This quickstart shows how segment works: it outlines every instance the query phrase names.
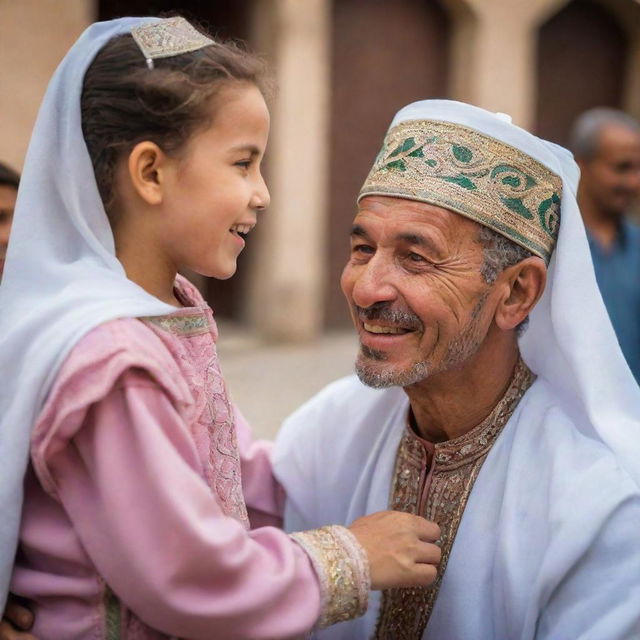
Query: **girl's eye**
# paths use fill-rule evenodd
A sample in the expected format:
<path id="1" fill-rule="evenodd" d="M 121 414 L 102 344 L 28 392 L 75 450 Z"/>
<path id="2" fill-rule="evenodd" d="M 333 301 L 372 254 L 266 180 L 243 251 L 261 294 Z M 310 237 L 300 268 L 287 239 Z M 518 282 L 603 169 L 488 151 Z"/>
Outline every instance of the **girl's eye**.
<path id="1" fill-rule="evenodd" d="M 245 160 L 234 163 L 237 166 L 239 166 L 245 169 L 248 169 L 251 163 L 251 161 L 249 160 Z"/>

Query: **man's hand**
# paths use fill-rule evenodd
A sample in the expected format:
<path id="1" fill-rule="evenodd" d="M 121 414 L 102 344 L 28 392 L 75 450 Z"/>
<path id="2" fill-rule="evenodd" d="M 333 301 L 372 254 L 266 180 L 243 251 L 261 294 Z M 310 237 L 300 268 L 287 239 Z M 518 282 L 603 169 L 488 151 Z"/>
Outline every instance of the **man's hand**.
<path id="1" fill-rule="evenodd" d="M 10 595 L 0 625 L 0 640 L 37 640 L 36 637 L 28 632 L 33 623 L 33 615 L 29 609 L 25 608 L 15 596 Z"/>
<path id="2" fill-rule="evenodd" d="M 435 580 L 441 556 L 440 548 L 435 543 L 440 536 L 440 530 L 437 524 L 415 515 L 392 511 L 385 511 L 358 518 L 348 528 L 365 550 L 369 560 L 372 589 L 379 590 L 396 587 L 427 586 Z"/>

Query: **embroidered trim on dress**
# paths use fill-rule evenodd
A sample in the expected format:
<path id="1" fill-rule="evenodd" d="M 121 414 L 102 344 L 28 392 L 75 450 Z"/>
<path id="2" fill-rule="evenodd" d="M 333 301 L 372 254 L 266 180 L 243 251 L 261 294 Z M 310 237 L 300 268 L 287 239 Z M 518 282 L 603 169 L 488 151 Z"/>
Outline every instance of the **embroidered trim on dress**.
<path id="1" fill-rule="evenodd" d="M 440 544 L 442 555 L 436 580 L 431 586 L 384 590 L 374 639 L 379 640 L 420 640 L 431 615 L 447 565 L 451 550 L 467 501 L 480 470 L 493 444 L 515 410 L 523 395 L 536 378 L 520 359 L 517 365 L 509 388 L 489 416 L 479 425 L 463 436 L 449 441 L 435 444 L 432 478 L 422 515 L 429 520 L 437 522 L 441 530 Z M 423 471 L 427 458 L 425 447 L 414 433 L 407 428 L 400 444 L 397 456 L 390 505 L 393 510 L 418 514 L 424 480 Z"/>
<path id="2" fill-rule="evenodd" d="M 105 640 L 120 640 L 121 636 L 121 609 L 119 600 L 108 587 L 105 587 L 103 602 L 105 613 Z"/>
<path id="3" fill-rule="evenodd" d="M 150 323 L 168 332 L 184 336 L 197 335 L 209 332 L 210 328 L 208 320 L 204 313 L 196 313 L 187 315 L 175 315 L 152 316 L 140 318 L 142 320 Z"/>
<path id="4" fill-rule="evenodd" d="M 367 610 L 370 585 L 370 578 L 368 560 L 363 549 L 348 529 L 337 525 L 333 525 L 314 530 L 291 534 L 292 538 L 302 546 L 309 556 L 317 574 L 321 590 L 321 614 L 317 626 L 321 628 L 361 616 Z"/>

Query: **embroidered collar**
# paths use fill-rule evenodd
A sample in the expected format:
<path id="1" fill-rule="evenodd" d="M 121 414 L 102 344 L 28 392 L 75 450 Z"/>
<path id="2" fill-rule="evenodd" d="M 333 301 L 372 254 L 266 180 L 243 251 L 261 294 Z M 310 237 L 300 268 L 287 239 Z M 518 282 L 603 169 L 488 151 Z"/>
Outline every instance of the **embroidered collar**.
<path id="1" fill-rule="evenodd" d="M 486 454 L 493 444 L 504 426 L 513 413 L 517 405 L 526 391 L 535 380 L 535 376 L 521 359 L 518 360 L 510 386 L 489 415 L 481 423 L 465 434 L 450 440 L 433 444 L 425 440 L 416 434 L 408 423 L 405 434 L 408 446 L 407 452 L 415 456 L 422 456 L 433 451 L 434 459 L 439 470 L 449 470 L 461 465 L 468 464 Z"/>

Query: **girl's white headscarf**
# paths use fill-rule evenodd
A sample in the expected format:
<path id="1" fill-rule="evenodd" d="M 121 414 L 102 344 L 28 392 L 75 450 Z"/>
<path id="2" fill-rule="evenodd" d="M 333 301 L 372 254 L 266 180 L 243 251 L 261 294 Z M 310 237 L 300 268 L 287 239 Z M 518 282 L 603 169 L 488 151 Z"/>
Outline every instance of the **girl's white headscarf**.
<path id="1" fill-rule="evenodd" d="M 519 149 L 547 167 L 563 180 L 560 227 L 556 247 L 550 262 L 546 290 L 531 315 L 530 325 L 519 342 L 523 357 L 530 368 L 553 386 L 562 400 L 566 411 L 578 426 L 588 435 L 599 439 L 614 452 L 620 464 L 640 487 L 640 390 L 627 365 L 616 338 L 596 282 L 585 231 L 576 199 L 579 170 L 570 152 L 559 146 L 539 138 L 512 124 L 509 117 L 466 104 L 447 100 L 426 100 L 411 104 L 399 111 L 390 125 L 390 129 L 403 122 L 414 120 L 439 120 L 469 127 Z"/>
<path id="2" fill-rule="evenodd" d="M 0 291 L 0 370 L 4 373 L 0 390 L 0 576 L 0 610 L 3 610 L 15 552 L 21 511 L 23 477 L 28 462 L 30 433 L 59 367 L 75 343 L 94 326 L 114 318 L 165 314 L 174 310 L 126 278 L 122 265 L 115 257 L 114 240 L 98 191 L 89 155 L 82 135 L 80 101 L 83 78 L 88 67 L 102 46 L 113 37 L 156 19 L 125 18 L 93 25 L 86 30 L 65 57 L 52 78 L 40 109 L 29 147 L 20 186 L 6 266 Z M 140 65 L 146 66 L 141 52 Z"/>

